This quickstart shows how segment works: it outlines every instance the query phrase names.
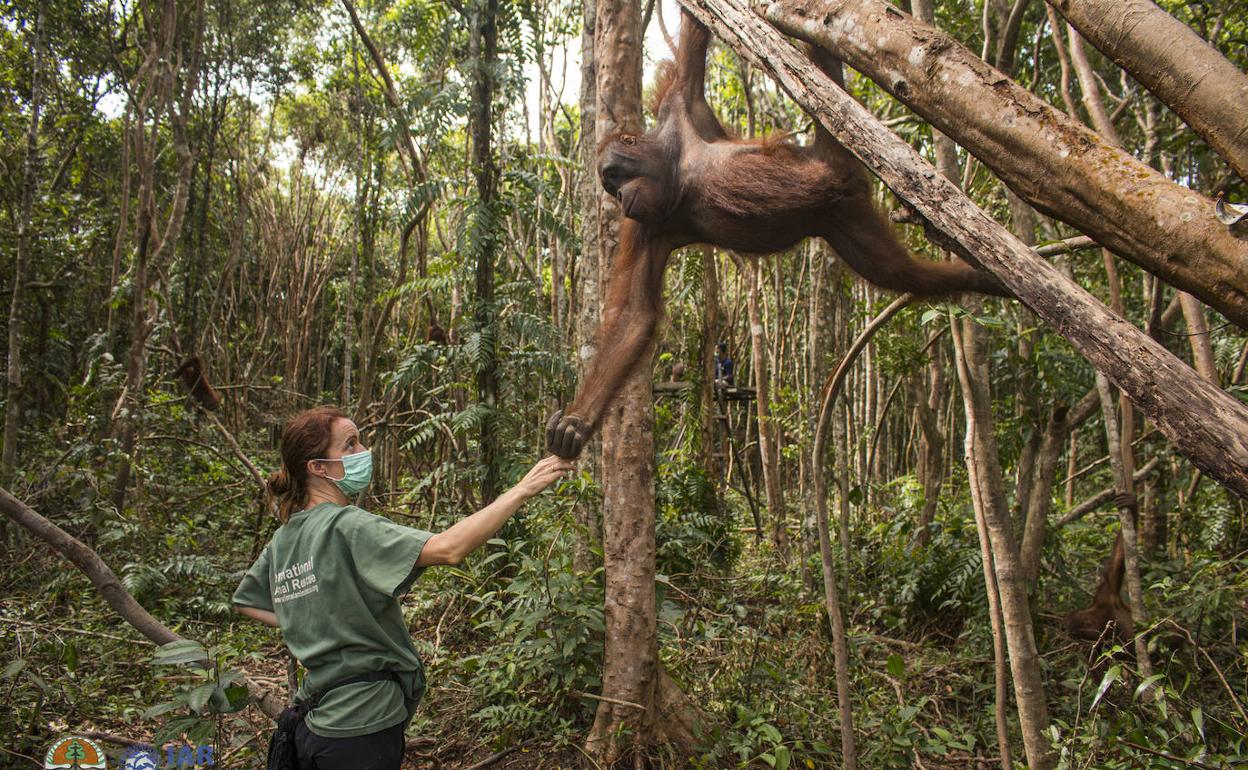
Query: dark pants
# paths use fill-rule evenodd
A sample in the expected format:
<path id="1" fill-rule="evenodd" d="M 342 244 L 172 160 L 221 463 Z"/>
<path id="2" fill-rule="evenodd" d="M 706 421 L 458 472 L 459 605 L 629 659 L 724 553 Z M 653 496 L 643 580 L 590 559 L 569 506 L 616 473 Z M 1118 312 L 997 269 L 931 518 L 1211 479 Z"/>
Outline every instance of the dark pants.
<path id="1" fill-rule="evenodd" d="M 405 745 L 404 730 L 405 723 L 401 722 L 392 727 L 366 735 L 351 737 L 330 738 L 319 736 L 309 730 L 305 722 L 300 722 L 296 730 L 295 742 L 300 770 L 399 770 L 403 758 Z"/>

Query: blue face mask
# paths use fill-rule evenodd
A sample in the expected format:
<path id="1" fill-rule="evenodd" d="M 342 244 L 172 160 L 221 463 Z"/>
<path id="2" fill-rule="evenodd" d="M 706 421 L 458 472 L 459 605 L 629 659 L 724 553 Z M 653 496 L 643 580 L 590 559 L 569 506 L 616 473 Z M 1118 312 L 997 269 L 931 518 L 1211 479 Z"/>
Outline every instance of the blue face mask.
<path id="1" fill-rule="evenodd" d="M 329 478 L 347 497 L 353 497 L 368 487 L 372 476 L 372 455 L 370 450 L 366 449 L 356 453 L 333 459 L 320 459 L 319 462 L 332 462 L 337 460 L 342 462 L 344 470 L 344 477 L 337 479 Z"/>

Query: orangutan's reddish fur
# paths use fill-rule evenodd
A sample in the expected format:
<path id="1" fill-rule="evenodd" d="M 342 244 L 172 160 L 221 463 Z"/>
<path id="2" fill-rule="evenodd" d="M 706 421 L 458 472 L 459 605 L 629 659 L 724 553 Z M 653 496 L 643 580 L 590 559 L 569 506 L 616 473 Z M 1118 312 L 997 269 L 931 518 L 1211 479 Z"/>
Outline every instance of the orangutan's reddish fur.
<path id="1" fill-rule="evenodd" d="M 551 417 L 547 435 L 548 448 L 563 457 L 576 457 L 600 421 L 607 405 L 650 345 L 660 316 L 663 274 L 671 251 L 696 242 L 748 254 L 768 254 L 786 250 L 807 236 L 823 237 L 849 266 L 872 283 L 887 289 L 934 297 L 970 291 L 1009 296 L 993 277 L 960 261 L 938 262 L 914 259 L 900 242 L 892 227 L 874 206 L 868 178 L 860 163 L 817 122 L 813 144 L 801 147 L 784 136 L 767 140 L 744 140 L 728 135 L 705 100 L 704 85 L 708 30 L 685 12 L 676 62 L 661 70 L 654 103 L 657 125 L 643 135 L 616 134 L 599 146 L 599 177 L 606 191 L 618 199 L 624 214 L 619 247 L 612 266 L 595 360 L 570 408 Z M 824 52 L 814 50 L 815 62 L 839 84 L 841 64 Z"/>
<path id="2" fill-rule="evenodd" d="M 220 407 L 220 397 L 208 380 L 202 361 L 198 355 L 193 355 L 183 362 L 177 371 L 192 398 L 208 411 L 214 411 Z"/>
<path id="3" fill-rule="evenodd" d="M 1133 637 L 1133 623 L 1130 607 L 1121 599 L 1121 590 L 1125 569 L 1125 553 L 1123 537 L 1120 531 L 1116 539 L 1110 556 L 1105 563 L 1101 579 L 1088 606 L 1067 614 L 1065 621 L 1066 629 L 1072 636 L 1086 641 L 1097 642 L 1103 645 L 1108 642 L 1116 643 L 1127 646 Z"/>

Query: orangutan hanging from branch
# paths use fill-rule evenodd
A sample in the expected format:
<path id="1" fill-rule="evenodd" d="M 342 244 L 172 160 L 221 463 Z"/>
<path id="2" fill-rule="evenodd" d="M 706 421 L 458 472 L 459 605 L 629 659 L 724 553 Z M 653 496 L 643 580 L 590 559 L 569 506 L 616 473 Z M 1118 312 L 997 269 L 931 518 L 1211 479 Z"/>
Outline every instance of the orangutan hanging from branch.
<path id="1" fill-rule="evenodd" d="M 656 95 L 657 125 L 642 136 L 622 134 L 606 139 L 599 150 L 598 171 L 603 188 L 618 200 L 624 214 L 592 367 L 568 410 L 555 413 L 547 427 L 548 450 L 565 458 L 577 457 L 611 400 L 652 341 L 660 315 L 663 277 L 669 256 L 676 249 L 696 242 L 755 255 L 784 251 L 809 235 L 822 237 L 851 268 L 872 283 L 886 289 L 932 297 L 971 292 L 1008 296 L 1008 292 L 990 275 L 960 261 L 934 262 L 913 258 L 901 244 L 891 225 L 873 204 L 868 176 L 858 160 L 816 122 L 814 143 L 803 147 L 788 141 L 753 141 L 730 137 L 705 100 L 704 80 L 709 31 L 684 11 L 676 62 L 661 73 Z M 840 64 L 823 51 L 815 51 L 816 63 L 839 83 Z"/>

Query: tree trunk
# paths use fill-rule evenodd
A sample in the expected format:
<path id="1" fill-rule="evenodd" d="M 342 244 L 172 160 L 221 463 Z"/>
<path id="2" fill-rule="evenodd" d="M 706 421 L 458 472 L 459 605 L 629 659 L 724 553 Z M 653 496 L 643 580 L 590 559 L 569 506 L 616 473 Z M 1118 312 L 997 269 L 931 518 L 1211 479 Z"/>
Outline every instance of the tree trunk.
<path id="1" fill-rule="evenodd" d="M 1056 0 L 1050 4 L 1088 40 L 1169 107 L 1227 161 L 1242 179 L 1248 180 L 1248 111 L 1244 107 L 1248 92 L 1248 77 L 1189 27 L 1149 0 Z"/>
<path id="2" fill-rule="evenodd" d="M 688 0 L 690 10 L 738 52 L 776 77 L 782 87 L 930 223 L 929 234 L 991 273 L 1121 388 L 1194 463 L 1242 496 L 1248 496 L 1248 408 L 1210 383 L 1193 376 L 1189 368 L 1148 336 L 1119 318 L 982 212 L 954 185 L 934 171 L 908 144 L 898 138 L 805 58 L 773 28 L 757 17 L 739 0 Z M 928 63 L 938 70 L 945 58 L 943 54 Z"/>
<path id="3" fill-rule="evenodd" d="M 1147 680 L 1153 672 L 1145 635 L 1143 631 L 1147 624 L 1138 554 L 1138 540 L 1136 532 L 1135 512 L 1129 508 L 1119 508 L 1119 516 L 1125 561 L 1125 579 L 1131 604 L 1131 619 L 1135 629 L 1123 629 L 1133 637 L 1137 664 L 1141 677 Z M 1122 444 L 1111 393 L 1107 379 L 1099 372 L 1096 376 L 1096 384 L 1101 403 L 1108 443 L 1108 452 L 1117 490 L 1132 494 L 1133 479 L 1123 458 L 1132 450 Z"/>
<path id="4" fill-rule="evenodd" d="M 944 438 L 940 430 L 937 412 L 943 402 L 945 386 L 943 368 L 939 361 L 940 353 L 938 349 L 931 354 L 931 362 L 926 369 L 928 382 L 927 388 L 917 388 L 915 395 L 915 406 L 916 421 L 920 428 L 918 479 L 924 491 L 923 503 L 912 540 L 915 547 L 922 547 L 929 543 L 944 477 L 943 451 Z"/>
<path id="5" fill-rule="evenodd" d="M 990 167 L 1012 190 L 1042 212 L 1078 228 L 1119 255 L 1202 299 L 1238 325 L 1248 327 L 1248 246 L 1216 219 L 1211 201 L 1176 183 L 1100 138 L 985 63 L 946 34 L 918 22 L 881 0 L 788 0 L 770 5 L 766 16 L 782 30 L 825 47 L 876 82 Z M 847 147 L 860 143 L 842 139 Z"/>
<path id="6" fill-rule="evenodd" d="M 1215 359 L 1203 307 L 1195 297 L 1185 292 L 1180 292 L 1179 297 L 1187 328 L 1187 336 L 1193 358 L 1193 368 L 1204 378 L 1215 384 L 1219 382 Z"/>
<path id="7" fill-rule="evenodd" d="M 11 299 L 8 320 L 8 348 L 3 447 L 0 453 L 0 484 L 11 484 L 15 470 L 18 432 L 21 428 L 21 411 L 23 407 L 23 375 L 21 363 L 21 347 L 24 315 L 23 311 L 27 266 L 31 243 L 30 227 L 40 166 L 38 139 L 43 102 L 44 2 L 39 2 L 34 25 L 30 91 L 30 118 L 27 129 L 26 148 L 21 177 L 21 200 L 17 216 Z M 4 529 L 0 529 L 0 546 L 5 545 Z"/>
<path id="8" fill-rule="evenodd" d="M 599 248 L 597 241 L 599 223 L 598 212 L 601 190 L 594 170 L 597 144 L 595 133 L 596 95 L 594 44 L 597 7 L 596 0 L 582 0 L 583 28 L 581 39 L 581 74 L 579 156 L 584 172 L 577 191 L 581 213 L 580 241 L 581 251 L 575 263 L 572 289 L 575 311 L 574 348 L 576 352 L 577 382 L 584 382 L 589 364 L 596 352 L 595 337 L 600 321 L 599 298 Z M 582 575 L 589 574 L 596 567 L 591 546 L 601 542 L 601 525 L 596 501 L 586 500 L 582 497 L 578 501 L 573 511 L 578 527 L 573 556 L 574 571 Z M 581 465 L 596 478 L 601 478 L 601 437 L 595 433 L 583 450 Z"/>
<path id="9" fill-rule="evenodd" d="M 1034 586 L 1037 579 L 1057 462 L 1065 446 L 1069 433 L 1068 410 L 1063 404 L 1054 408 L 1041 434 L 1031 466 L 1028 470 L 1029 482 L 1026 486 L 1025 497 L 1023 489 L 1017 490 L 1017 503 L 1022 523 L 1019 556 L 1019 569 L 1022 579 L 1027 586 Z"/>
<path id="10" fill-rule="evenodd" d="M 1093 414 L 1099 403 L 1096 392 L 1090 392 L 1069 410 L 1062 406 L 1055 408 L 1043 433 L 1033 472 L 1033 479 L 1025 505 L 1024 529 L 1019 553 L 1020 571 L 1026 584 L 1033 587 L 1038 578 L 1044 538 L 1048 523 L 1057 461 L 1064 449 L 1069 449 L 1073 456 L 1076 446 L 1070 442 L 1075 430 Z"/>
<path id="11" fill-rule="evenodd" d="M 494 499 L 498 494 L 497 377 L 497 334 L 494 289 L 494 265 L 498 234 L 495 218 L 497 177 L 492 148 L 492 103 L 494 92 L 494 74 L 497 67 L 497 26 L 498 0 L 474 0 L 471 10 L 471 32 L 468 57 L 473 63 L 471 118 L 472 158 L 478 198 L 474 224 L 476 248 L 474 327 L 478 336 L 477 385 L 478 402 L 485 407 L 480 427 L 481 500 L 487 502 Z"/>
<path id="12" fill-rule="evenodd" d="M 652 435 L 653 423 L 650 353 L 646 353 L 604 417 L 602 434 L 603 460 L 603 545 L 606 576 L 605 614 L 606 634 L 602 680 L 603 697 L 638 705 L 633 707 L 601 700 L 587 742 L 587 750 L 604 766 L 610 766 L 622 756 L 644 756 L 656 727 L 652 714 L 658 672 L 655 579 L 655 526 Z M 631 745 L 617 743 L 621 734 L 629 734 Z"/>
<path id="13" fill-rule="evenodd" d="M 1010 672 L 1008 660 L 999 587 L 996 576 L 995 563 L 983 508 L 983 501 L 978 491 L 977 452 L 969 438 L 969 430 L 966 446 L 966 460 L 972 497 L 989 613 L 989 620 L 993 646 L 994 678 L 994 719 L 1001 767 L 1005 770 L 1012 768 L 1007 712 L 1009 697 Z"/>
<path id="14" fill-rule="evenodd" d="M 714 384 L 715 376 L 716 346 L 720 332 L 720 292 L 716 249 L 703 249 L 702 292 L 703 296 L 701 342 L 698 352 L 700 373 L 698 379 L 700 416 L 699 459 L 705 477 L 712 491 L 712 503 L 717 514 L 719 496 L 725 483 L 724 470 L 728 467 L 725 442 L 720 427 L 721 417 L 726 417 L 722 410 L 723 402 L 717 398 L 718 392 Z"/>
<path id="15" fill-rule="evenodd" d="M 806 247 L 812 250 L 811 260 L 813 277 L 808 310 L 808 345 L 810 384 L 805 390 L 813 395 L 815 383 L 823 382 L 828 373 L 829 354 L 836 348 L 836 335 L 838 327 L 835 321 L 835 309 L 838 302 L 838 295 L 833 288 L 839 284 L 842 262 L 831 255 L 830 251 L 821 242 L 809 241 Z M 813 455 L 813 447 L 807 456 L 804 489 L 805 500 L 801 538 L 801 557 L 803 585 L 812 591 L 815 586 L 815 578 L 808 566 L 818 541 L 818 513 L 824 509 L 816 499 L 813 482 L 815 464 L 826 461 Z M 814 435 L 819 421 L 820 403 L 813 397 L 807 399 L 806 418 L 808 435 Z"/>
<path id="16" fill-rule="evenodd" d="M 770 407 L 770 369 L 767 358 L 767 337 L 760 307 L 760 267 L 757 260 L 745 259 L 737 263 L 747 271 L 748 290 L 747 301 L 750 326 L 752 363 L 755 385 L 760 454 L 764 486 L 771 526 L 771 539 L 773 546 L 782 559 L 786 559 L 789 548 L 783 490 L 779 474 L 779 445 L 776 428 L 772 422 Z"/>
<path id="17" fill-rule="evenodd" d="M 1018 567 L 1018 554 L 1005 498 L 991 413 L 991 402 L 987 386 L 989 374 L 986 353 L 977 338 L 977 328 L 972 318 L 954 322 L 955 349 L 966 417 L 966 460 L 974 505 L 987 533 L 1000 603 L 1020 726 L 1029 768 L 1044 770 L 1055 767 L 1058 758 L 1046 734 L 1049 726 L 1043 681 L 1025 585 Z"/>
<path id="18" fill-rule="evenodd" d="M 600 766 L 609 767 L 624 756 L 640 765 L 653 742 L 676 742 L 678 751 L 687 749 L 689 706 L 673 693 L 658 661 L 656 596 L 652 365 L 653 348 L 651 344 L 604 415 L 602 424 L 603 542 L 605 576 L 605 645 L 602 681 L 605 700 L 600 701 L 586 744 L 586 751 Z M 595 25 L 595 47 L 597 103 L 596 138 L 601 138 L 620 130 L 641 134 L 641 48 L 640 9 L 636 0 L 599 0 Z M 601 192 L 598 197 L 600 276 L 609 276 L 613 249 L 618 241 L 619 211 L 610 198 Z M 609 287 L 601 285 L 600 303 Z"/>

